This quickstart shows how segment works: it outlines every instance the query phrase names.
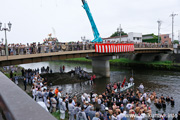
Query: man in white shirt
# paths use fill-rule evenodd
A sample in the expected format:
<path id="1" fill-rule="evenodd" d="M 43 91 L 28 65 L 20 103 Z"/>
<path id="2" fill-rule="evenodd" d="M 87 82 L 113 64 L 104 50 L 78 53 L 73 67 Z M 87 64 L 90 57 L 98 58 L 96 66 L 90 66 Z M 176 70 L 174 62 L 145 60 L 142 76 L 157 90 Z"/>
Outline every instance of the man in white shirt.
<path id="1" fill-rule="evenodd" d="M 142 83 L 141 83 L 139 87 L 140 92 L 143 93 L 144 93 L 144 87 Z"/>
<path id="2" fill-rule="evenodd" d="M 130 109 L 132 106 L 132 105 L 129 101 L 128 104 L 127 103 L 126 107 L 129 111 Z"/>
<path id="3" fill-rule="evenodd" d="M 64 96 L 63 101 L 60 105 L 60 114 L 61 112 L 60 116 L 61 120 L 64 120 L 65 118 L 65 111 L 67 110 L 65 101 L 66 99 Z"/>
<path id="4" fill-rule="evenodd" d="M 86 113 L 84 111 L 84 107 L 81 107 L 81 111 L 78 113 L 77 120 L 87 120 Z"/>
<path id="5" fill-rule="evenodd" d="M 73 104 L 72 103 L 72 99 L 69 100 L 68 108 L 69 112 L 68 111 L 69 116 L 69 120 L 74 120 L 74 108 L 75 108 Z"/>
<path id="6" fill-rule="evenodd" d="M 131 85 L 133 83 L 134 79 L 132 76 L 129 81 L 130 81 Z"/>
<path id="7" fill-rule="evenodd" d="M 141 83 L 139 87 L 140 89 L 144 89 L 144 87 L 142 83 Z"/>
<path id="8" fill-rule="evenodd" d="M 144 111 L 143 112 L 141 115 L 143 119 L 147 119 L 145 118 L 147 117 Z"/>
<path id="9" fill-rule="evenodd" d="M 144 118 L 139 114 L 140 115 L 136 116 L 135 120 L 142 120 Z"/>
<path id="10" fill-rule="evenodd" d="M 57 94 L 57 98 L 59 99 L 62 95 L 61 92 L 63 91 L 59 91 Z"/>
<path id="11" fill-rule="evenodd" d="M 123 116 L 124 118 L 126 114 L 125 110 L 122 114 L 119 110 L 117 117 L 117 120 L 122 120 Z"/>
<path id="12" fill-rule="evenodd" d="M 85 100 L 85 98 L 84 93 L 81 97 L 81 101 L 84 102 Z"/>

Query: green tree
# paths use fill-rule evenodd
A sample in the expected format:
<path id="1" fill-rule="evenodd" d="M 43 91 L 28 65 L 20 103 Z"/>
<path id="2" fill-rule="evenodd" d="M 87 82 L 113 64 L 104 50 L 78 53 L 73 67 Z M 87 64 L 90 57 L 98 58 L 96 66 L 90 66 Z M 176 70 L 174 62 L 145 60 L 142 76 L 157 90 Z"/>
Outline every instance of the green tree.
<path id="1" fill-rule="evenodd" d="M 113 37 L 120 36 L 120 33 L 116 31 L 117 32 L 115 32 L 109 37 Z M 123 30 L 121 33 L 121 36 L 126 35 L 127 35 L 127 32 L 126 34 Z"/>
<path id="2" fill-rule="evenodd" d="M 179 41 L 178 40 L 174 40 L 173 43 L 174 44 L 179 44 Z"/>

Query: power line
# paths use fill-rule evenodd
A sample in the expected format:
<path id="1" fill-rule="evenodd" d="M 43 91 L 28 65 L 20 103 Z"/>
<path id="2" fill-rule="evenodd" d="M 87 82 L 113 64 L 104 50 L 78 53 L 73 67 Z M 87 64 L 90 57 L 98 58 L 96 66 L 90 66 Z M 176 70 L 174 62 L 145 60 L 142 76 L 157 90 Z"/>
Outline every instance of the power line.
<path id="1" fill-rule="evenodd" d="M 161 28 L 162 29 L 166 29 L 172 25 L 170 24 L 165 27 Z"/>

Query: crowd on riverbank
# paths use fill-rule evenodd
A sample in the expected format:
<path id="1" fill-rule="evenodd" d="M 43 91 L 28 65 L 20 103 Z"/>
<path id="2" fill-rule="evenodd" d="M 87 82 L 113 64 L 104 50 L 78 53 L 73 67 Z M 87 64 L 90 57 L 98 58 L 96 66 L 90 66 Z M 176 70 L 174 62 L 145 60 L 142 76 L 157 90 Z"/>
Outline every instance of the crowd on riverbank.
<path id="1" fill-rule="evenodd" d="M 24 76 L 24 80 L 25 90 L 27 84 L 32 86 L 31 92 L 32 90 L 32 98 L 40 104 L 45 104 L 46 110 L 50 112 L 55 112 L 59 110 L 60 112 L 60 118 L 63 119 L 68 116 L 70 120 L 76 119 L 78 120 L 82 119 L 84 120 L 89 119 L 87 120 L 97 119 L 108 120 L 133 119 L 139 119 L 137 120 L 146 119 L 151 119 L 155 118 L 160 119 L 167 119 L 167 117 L 164 113 L 160 114 L 153 114 L 151 109 L 150 104 L 154 103 L 157 108 L 161 109 L 161 108 L 165 109 L 169 102 L 172 106 L 176 105 L 172 97 L 166 96 L 160 95 L 162 96 L 157 96 L 155 92 L 150 93 L 141 91 L 137 89 L 136 91 L 131 89 L 126 91 L 122 93 L 119 91 L 123 83 L 111 83 L 106 86 L 106 91 L 99 95 L 93 92 L 89 94 L 83 93 L 81 97 L 75 96 L 71 96 L 67 93 L 61 89 L 57 88 L 55 90 L 47 86 L 47 78 L 42 78 L 39 74 L 40 70 L 38 69 L 33 70 L 29 69 L 26 70 L 22 69 L 22 76 Z M 75 67 L 76 74 L 81 68 L 79 67 Z M 133 78 L 130 78 L 130 82 L 133 82 Z M 124 83 L 125 87 L 127 83 Z M 176 120 L 174 116 L 174 120 Z M 143 88 L 143 86 L 140 87 Z"/>
<path id="2" fill-rule="evenodd" d="M 82 120 L 100 120 L 98 119 L 105 120 L 124 120 L 129 118 L 133 120 L 134 119 L 142 120 L 143 119 L 150 119 L 150 120 L 154 118 L 166 120 L 168 116 L 163 113 L 160 115 L 161 114 L 157 114 L 153 115 L 152 112 L 150 105 L 153 101 L 154 102 L 156 106 L 161 106 L 161 108 L 165 108 L 166 102 L 170 102 L 172 106 L 175 104 L 173 98 L 168 97 L 165 97 L 162 95 L 158 98 L 155 92 L 150 93 L 146 92 L 141 92 L 138 88 L 135 92 L 133 89 L 128 90 L 124 92 L 119 92 L 121 87 L 123 83 L 111 83 L 107 85 L 106 90 L 106 91 L 99 95 L 93 92 L 89 94 L 83 93 L 80 98 L 75 95 L 76 96 L 71 96 L 66 93 L 62 89 L 56 88 L 55 90 L 47 86 L 47 80 L 43 78 L 39 75 L 39 74 L 37 70 L 32 72 L 33 74 L 32 88 L 31 90 L 33 99 L 39 103 L 40 105 L 45 104 L 45 109 L 50 112 L 55 112 L 59 110 L 60 112 L 60 118 L 65 120 L 65 116 L 68 116 L 69 120 L 75 120 L 73 119 Z M 141 85 L 142 90 L 144 87 Z M 174 120 L 176 120 L 175 117 L 174 115 Z M 124 87 L 126 86 L 124 83 Z"/>

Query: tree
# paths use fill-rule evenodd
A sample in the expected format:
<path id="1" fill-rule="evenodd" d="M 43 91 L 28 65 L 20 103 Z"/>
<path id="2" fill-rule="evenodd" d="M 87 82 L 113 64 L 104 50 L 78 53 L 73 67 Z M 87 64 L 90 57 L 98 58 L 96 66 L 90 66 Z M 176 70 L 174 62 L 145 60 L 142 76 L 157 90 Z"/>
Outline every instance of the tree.
<path id="1" fill-rule="evenodd" d="M 109 37 L 113 37 L 120 36 L 120 33 L 116 31 L 117 32 L 115 32 Z M 121 33 L 121 36 L 126 35 L 127 35 L 127 32 L 126 34 L 123 30 Z"/>
<path id="2" fill-rule="evenodd" d="M 174 40 L 173 43 L 174 44 L 179 44 L 179 41 L 178 40 Z"/>

